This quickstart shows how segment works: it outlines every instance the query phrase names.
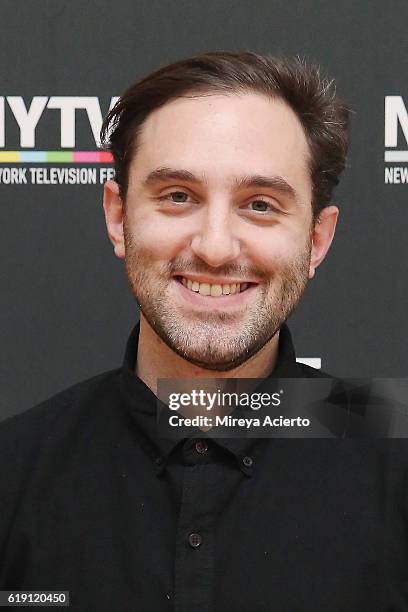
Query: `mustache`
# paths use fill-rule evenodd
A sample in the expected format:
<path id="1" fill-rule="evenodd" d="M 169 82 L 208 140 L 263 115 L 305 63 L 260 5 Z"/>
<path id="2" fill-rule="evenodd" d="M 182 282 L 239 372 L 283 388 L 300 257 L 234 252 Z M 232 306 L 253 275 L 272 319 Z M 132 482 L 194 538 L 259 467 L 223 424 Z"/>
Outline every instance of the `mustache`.
<path id="1" fill-rule="evenodd" d="M 168 262 L 167 269 L 168 275 L 178 275 L 182 272 L 186 273 L 186 272 L 208 275 L 215 277 L 219 276 L 220 278 L 225 277 L 250 278 L 261 282 L 269 278 L 265 273 L 255 267 L 236 264 L 229 264 L 221 267 L 213 268 L 205 264 L 205 262 L 199 260 L 183 259 L 178 258 L 176 261 Z"/>

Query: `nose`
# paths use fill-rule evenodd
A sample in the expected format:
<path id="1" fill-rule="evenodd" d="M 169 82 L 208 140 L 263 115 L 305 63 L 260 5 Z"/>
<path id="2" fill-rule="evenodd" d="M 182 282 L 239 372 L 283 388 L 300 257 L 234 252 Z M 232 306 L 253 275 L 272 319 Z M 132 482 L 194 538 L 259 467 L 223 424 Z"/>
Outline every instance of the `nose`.
<path id="1" fill-rule="evenodd" d="M 219 202 L 213 205 L 209 205 L 201 220 L 200 226 L 193 237 L 191 243 L 191 247 L 194 253 L 212 267 L 219 267 L 237 258 L 240 252 L 240 243 L 233 231 L 233 221 L 229 207 L 224 206 Z"/>

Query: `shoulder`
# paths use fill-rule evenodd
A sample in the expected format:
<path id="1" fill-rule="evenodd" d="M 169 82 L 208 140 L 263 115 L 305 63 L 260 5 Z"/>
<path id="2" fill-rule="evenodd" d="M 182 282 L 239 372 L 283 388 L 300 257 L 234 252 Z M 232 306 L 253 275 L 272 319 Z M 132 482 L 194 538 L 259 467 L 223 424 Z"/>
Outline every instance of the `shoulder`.
<path id="1" fill-rule="evenodd" d="M 78 449 L 88 445 L 93 435 L 98 435 L 97 428 L 98 421 L 109 428 L 116 414 L 112 408 L 117 401 L 117 382 L 121 369 L 103 373 L 74 385 L 33 407 L 21 413 L 6 419 L 0 423 L 0 490 L 7 493 L 0 500 L 0 513 L 5 521 L 12 516 L 15 506 L 23 493 L 29 490 L 31 481 L 55 473 L 73 457 L 77 456 Z M 108 418 L 99 418 L 104 411 Z"/>
<path id="2" fill-rule="evenodd" d="M 96 428 L 100 412 L 105 410 L 107 414 L 112 415 L 112 396 L 117 397 L 117 380 L 121 369 L 107 372 L 76 384 L 33 407 L 21 413 L 3 420 L 0 424 L 0 489 L 2 493 L 0 497 L 0 560 L 12 526 L 16 521 L 20 511 L 32 512 L 40 491 L 45 492 L 63 474 L 70 469 L 70 462 L 77 458 L 81 448 L 88 447 Z M 102 419 L 105 425 L 107 419 Z"/>
<path id="3" fill-rule="evenodd" d="M 3 463 L 9 453 L 15 458 L 39 444 L 56 428 L 64 429 L 87 407 L 91 408 L 98 400 L 99 396 L 106 397 L 107 393 L 111 392 L 120 373 L 120 369 L 116 369 L 98 375 L 78 383 L 64 390 L 35 406 L 16 415 L 7 418 L 0 422 L 0 440 L 1 458 Z"/>

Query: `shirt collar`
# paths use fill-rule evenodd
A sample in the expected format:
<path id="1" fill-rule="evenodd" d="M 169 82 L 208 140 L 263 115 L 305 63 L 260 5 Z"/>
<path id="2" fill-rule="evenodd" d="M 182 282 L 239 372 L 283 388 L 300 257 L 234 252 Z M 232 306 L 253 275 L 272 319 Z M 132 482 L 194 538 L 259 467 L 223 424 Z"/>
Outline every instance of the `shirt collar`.
<path id="1" fill-rule="evenodd" d="M 147 385 L 135 374 L 135 369 L 140 329 L 140 323 L 137 323 L 131 332 L 127 342 L 121 373 L 121 391 L 125 404 L 137 426 L 137 433 L 141 444 L 145 450 L 151 457 L 158 474 L 163 473 L 168 457 L 180 440 L 159 438 L 157 434 L 156 418 L 157 408 L 157 398 Z M 296 363 L 295 353 L 289 329 L 285 323 L 280 329 L 278 355 L 277 363 L 270 377 L 277 378 L 294 378 L 298 375 Z M 251 476 L 257 464 L 248 460 L 258 439 L 250 438 L 213 438 L 214 442 L 222 447 L 235 456 L 238 466 L 247 476 Z"/>

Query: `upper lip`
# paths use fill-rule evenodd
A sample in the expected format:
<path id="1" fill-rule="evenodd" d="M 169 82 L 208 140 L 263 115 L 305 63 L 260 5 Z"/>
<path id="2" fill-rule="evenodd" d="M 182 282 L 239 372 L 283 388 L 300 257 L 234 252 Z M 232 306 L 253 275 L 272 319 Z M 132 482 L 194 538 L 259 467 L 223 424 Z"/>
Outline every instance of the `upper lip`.
<path id="1" fill-rule="evenodd" d="M 177 277 L 183 277 L 194 282 L 202 283 L 206 283 L 214 285 L 219 284 L 219 285 L 232 284 L 237 284 L 250 283 L 257 284 L 257 281 L 249 279 L 239 279 L 220 277 L 212 277 L 203 275 L 199 275 L 187 273 L 179 273 L 174 276 Z"/>

